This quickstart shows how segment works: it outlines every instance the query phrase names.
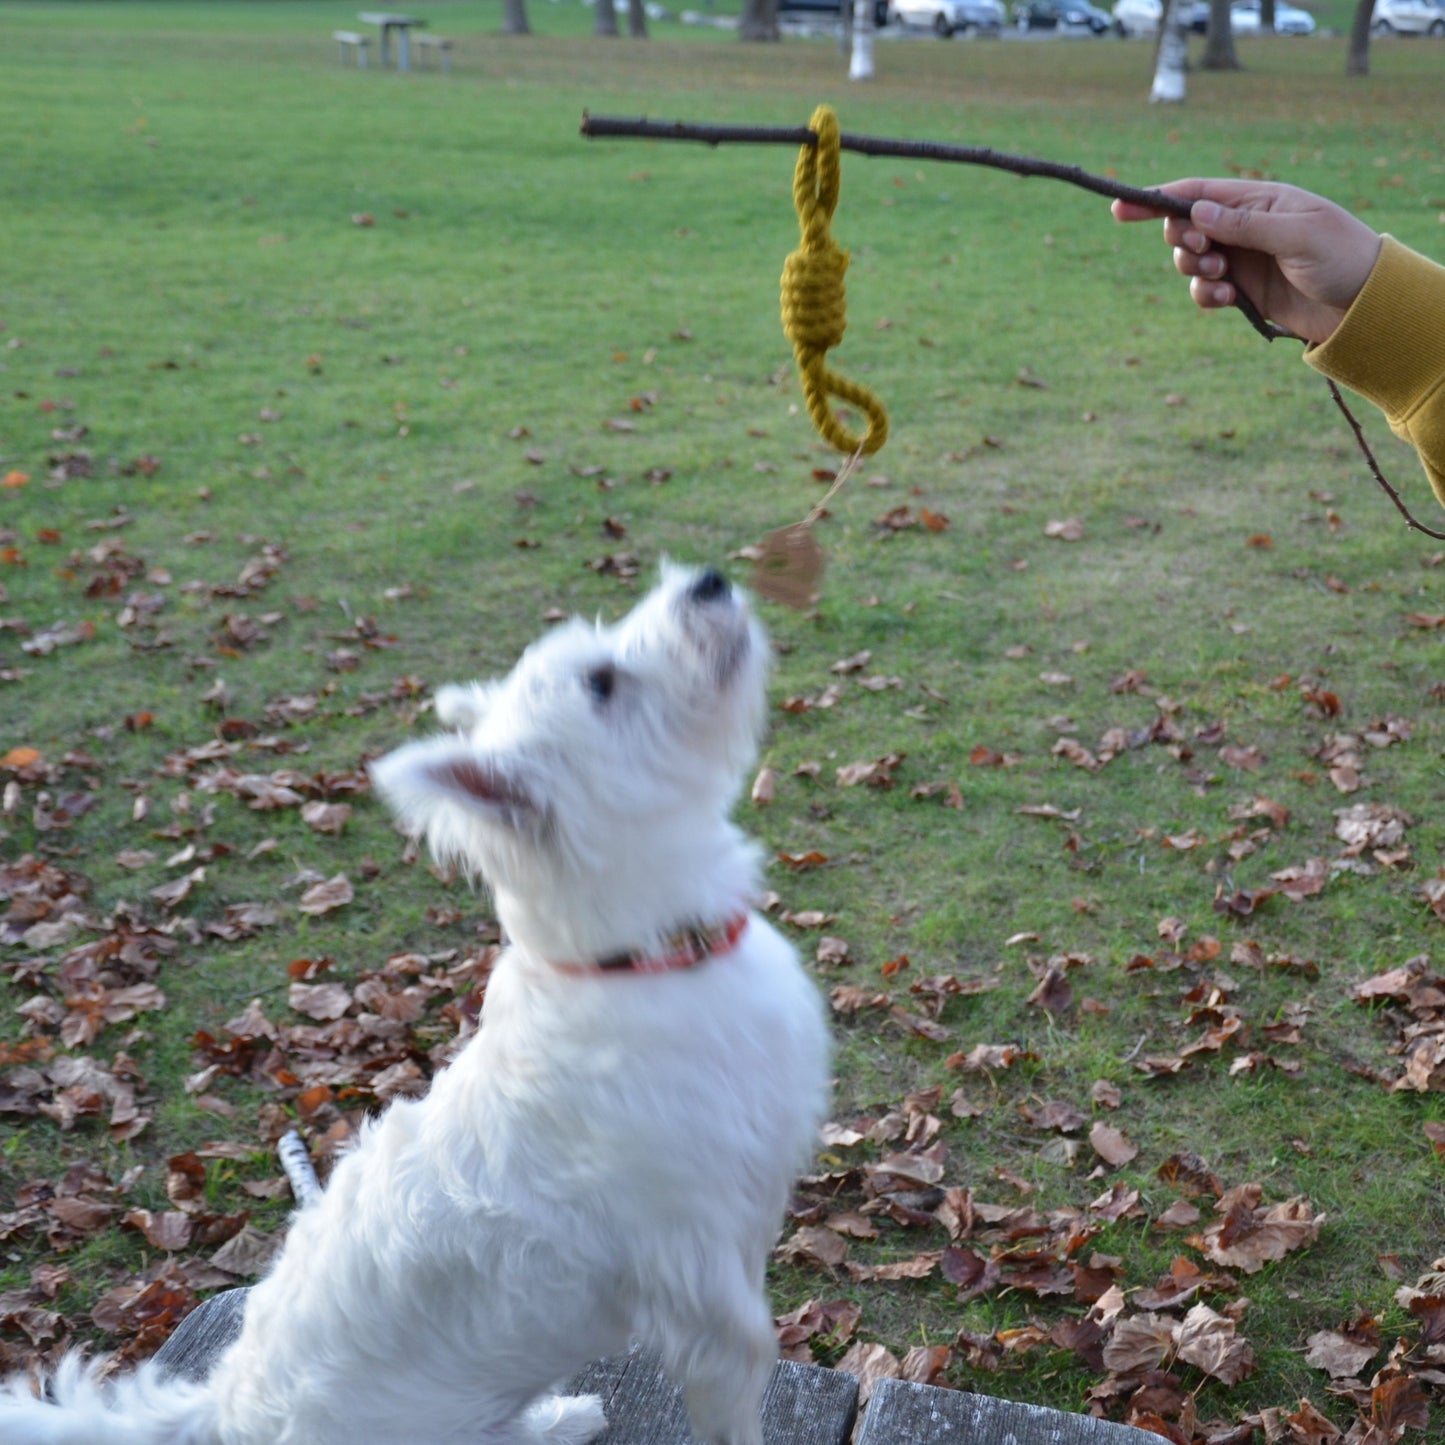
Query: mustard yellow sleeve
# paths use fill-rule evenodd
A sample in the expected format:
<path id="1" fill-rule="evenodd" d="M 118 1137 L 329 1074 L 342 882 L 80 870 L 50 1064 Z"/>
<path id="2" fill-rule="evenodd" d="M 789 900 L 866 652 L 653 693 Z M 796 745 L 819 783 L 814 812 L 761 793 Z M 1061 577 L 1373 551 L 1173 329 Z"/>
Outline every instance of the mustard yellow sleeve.
<path id="1" fill-rule="evenodd" d="M 1304 359 L 1316 370 L 1356 392 L 1380 408 L 1395 433 L 1416 447 L 1438 499 L 1445 505 L 1445 269 L 1386 234 L 1379 257 L 1363 289 L 1332 336 L 1325 343 L 1307 348 Z"/>

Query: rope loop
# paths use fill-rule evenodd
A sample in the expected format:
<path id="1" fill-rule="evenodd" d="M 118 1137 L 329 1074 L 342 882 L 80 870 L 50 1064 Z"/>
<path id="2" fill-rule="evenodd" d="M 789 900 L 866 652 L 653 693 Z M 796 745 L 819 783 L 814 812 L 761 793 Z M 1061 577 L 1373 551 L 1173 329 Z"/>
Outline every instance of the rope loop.
<path id="1" fill-rule="evenodd" d="M 843 377 L 827 366 L 827 352 L 841 342 L 846 328 L 845 275 L 850 255 L 839 247 L 831 233 L 831 221 L 839 196 L 841 173 L 840 130 L 835 112 L 828 106 L 818 106 L 809 122 L 818 142 L 801 146 L 794 177 L 794 201 L 800 224 L 801 244 L 785 261 L 781 284 L 781 307 L 784 332 L 793 347 L 808 411 L 820 435 L 840 452 L 875 453 L 888 438 L 888 417 L 882 402 L 866 387 Z M 861 439 L 848 432 L 829 404 L 829 395 L 855 407 L 868 417 L 868 430 Z"/>

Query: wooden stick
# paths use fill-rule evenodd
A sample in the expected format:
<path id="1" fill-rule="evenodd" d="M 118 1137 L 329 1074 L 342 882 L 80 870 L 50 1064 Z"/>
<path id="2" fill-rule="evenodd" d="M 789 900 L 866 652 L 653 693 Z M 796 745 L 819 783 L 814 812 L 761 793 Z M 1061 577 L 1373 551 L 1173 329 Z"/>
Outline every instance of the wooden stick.
<path id="1" fill-rule="evenodd" d="M 956 146 L 927 141 L 911 141 L 842 132 L 839 148 L 857 154 L 980 165 L 1027 177 L 1056 179 L 1099 195 L 1151 208 L 1180 218 L 1190 215 L 1191 203 L 1157 189 L 1130 186 L 1088 172 L 1077 166 L 997 151 L 988 147 Z M 817 134 L 809 127 L 771 127 L 670 122 L 591 115 L 584 110 L 580 130 L 588 138 L 633 138 L 692 141 L 712 146 L 730 142 L 797 146 L 817 144 Z M 1426 526 L 1412 515 L 1395 487 L 1384 477 L 1360 426 L 1334 382 L 1327 378 L 1332 398 L 1345 417 L 1372 474 L 1410 527 L 1437 540 L 1445 540 L 1445 534 Z M 1256 332 L 1267 340 L 1304 338 L 1265 319 L 1253 302 L 1236 283 L 1234 304 Z"/>
<path id="2" fill-rule="evenodd" d="M 1058 179 L 1102 195 L 1160 209 L 1175 216 L 1188 217 L 1191 204 L 1161 191 L 1127 186 L 1085 171 L 1079 167 L 997 151 L 989 147 L 957 146 L 927 141 L 902 140 L 843 132 L 840 136 L 840 149 L 858 154 L 979 165 L 1005 170 L 1018 175 Z M 593 139 L 626 137 L 694 141 L 713 146 L 728 142 L 799 145 L 817 143 L 817 134 L 808 127 L 764 127 L 699 124 L 597 116 L 584 113 L 580 133 Z"/>
<path id="3" fill-rule="evenodd" d="M 1375 480 L 1384 491 L 1410 527 L 1434 539 L 1445 540 L 1445 532 L 1430 528 L 1413 516 L 1397 490 L 1385 477 L 1364 435 L 1361 427 L 1332 378 L 1326 377 L 1331 397 L 1349 424 L 1358 446 L 1365 458 Z"/>
<path id="4" fill-rule="evenodd" d="M 840 149 L 858 154 L 979 165 L 1022 176 L 1056 179 L 1102 196 L 1152 208 L 1177 217 L 1188 217 L 1191 203 L 1156 189 L 1130 186 L 1083 170 L 1077 166 L 998 151 L 988 147 L 957 146 L 925 141 L 911 141 L 841 132 Z M 590 138 L 636 138 L 693 141 L 713 146 L 728 142 L 798 146 L 817 143 L 817 134 L 808 127 L 764 127 L 653 121 L 649 119 L 593 116 L 584 111 L 579 133 Z M 1267 321 L 1237 285 L 1235 304 L 1256 331 L 1267 340 L 1293 337 L 1292 333 Z"/>

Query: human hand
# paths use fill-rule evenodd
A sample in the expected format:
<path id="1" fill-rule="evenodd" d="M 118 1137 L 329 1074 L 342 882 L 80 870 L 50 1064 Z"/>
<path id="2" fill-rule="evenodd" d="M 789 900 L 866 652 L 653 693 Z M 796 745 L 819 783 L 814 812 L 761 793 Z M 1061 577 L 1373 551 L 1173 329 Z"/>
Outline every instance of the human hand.
<path id="1" fill-rule="evenodd" d="M 1225 179 L 1184 179 L 1158 187 L 1166 193 L 1192 203 L 1190 217 L 1164 216 L 1163 237 L 1174 249 L 1175 268 L 1190 279 L 1190 295 L 1202 310 L 1231 306 L 1241 290 L 1266 318 L 1312 342 L 1327 341 L 1363 286 L 1380 251 L 1381 236 L 1347 210 L 1306 190 L 1278 183 Z M 1148 206 L 1115 200 L 1111 207 L 1116 220 L 1128 222 L 1155 218 L 1165 214 Z"/>

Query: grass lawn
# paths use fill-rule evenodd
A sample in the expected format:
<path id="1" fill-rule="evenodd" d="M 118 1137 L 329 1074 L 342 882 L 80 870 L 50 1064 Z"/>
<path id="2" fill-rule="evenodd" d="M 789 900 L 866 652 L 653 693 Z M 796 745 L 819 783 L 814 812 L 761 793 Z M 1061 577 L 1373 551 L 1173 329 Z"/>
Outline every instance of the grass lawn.
<path id="1" fill-rule="evenodd" d="M 1377 44 L 1369 78 L 1345 81 L 1342 40 L 1240 40 L 1242 73 L 1191 74 L 1185 107 L 1150 108 L 1151 47 L 1124 43 L 879 43 L 877 80 L 857 86 L 828 38 L 748 48 L 721 31 L 658 21 L 647 43 L 594 41 L 582 6 L 532 3 L 533 37 L 500 36 L 498 5 L 432 2 L 418 11 L 457 43 L 450 77 L 343 69 L 328 36 L 355 23 L 349 5 L 204 3 L 5 5 L 0 17 L 0 622 L 0 975 L 0 1365 L 79 1339 L 146 1354 L 200 1291 L 248 1276 L 239 1245 L 285 1226 L 271 1143 L 297 1121 L 324 1162 L 363 1109 L 423 1083 L 481 994 L 495 933 L 485 901 L 413 860 L 363 786 L 363 760 L 422 728 L 432 686 L 501 670 L 554 610 L 619 615 L 665 553 L 749 572 L 737 553 L 811 507 L 834 460 L 808 426 L 776 315 L 778 271 L 796 240 L 789 151 L 580 140 L 581 112 L 797 125 L 829 100 L 848 129 L 1029 152 L 1143 185 L 1186 173 L 1259 172 L 1326 192 L 1423 251 L 1445 256 L 1445 44 Z M 765 758 L 778 794 L 744 818 L 778 858 L 767 879 L 837 1012 L 837 1124 L 774 1276 L 778 1312 L 843 1300 L 798 1348 L 827 1363 L 889 1354 L 922 1378 L 1067 1408 L 1170 1418 L 1177 1437 L 1306 1399 L 1343 1426 L 1372 1408 L 1368 1381 L 1433 1359 L 1397 1294 L 1445 1251 L 1441 1077 L 1400 1055 L 1403 1029 L 1429 1030 L 1445 925 L 1426 900 L 1445 842 L 1445 554 L 1399 525 L 1314 373 L 1233 317 L 1196 314 L 1152 228 L 1116 228 L 1098 199 L 1043 180 L 847 157 L 835 232 L 852 254 L 843 367 L 885 397 L 894 435 L 818 527 L 830 564 L 815 612 L 763 611 L 780 649 Z M 1254 1372 L 1128 1343 L 1204 1301 L 1253 1347 Z M 1235 1194 L 1236 1260 L 1209 1233 L 1218 1194 L 1249 1184 L 1320 1226 L 1279 1226 L 1289 1250 L 1265 1261 Z M 1413 455 L 1363 415 L 1384 467 L 1425 520 L 1439 517 Z M 1336 1393 L 1307 1342 L 1348 1325 L 1372 1349 Z M 1146 1293 L 1182 1259 L 1208 1276 L 1198 1290 Z M 1417 975 L 1356 1000 L 1350 990 L 1407 962 Z M 837 769 L 879 759 L 874 785 L 840 786 Z M 1176 1157 L 1193 1154 L 1215 1177 L 1194 1194 Z M 1108 1339 L 1085 1316 L 1126 1300 Z"/>

